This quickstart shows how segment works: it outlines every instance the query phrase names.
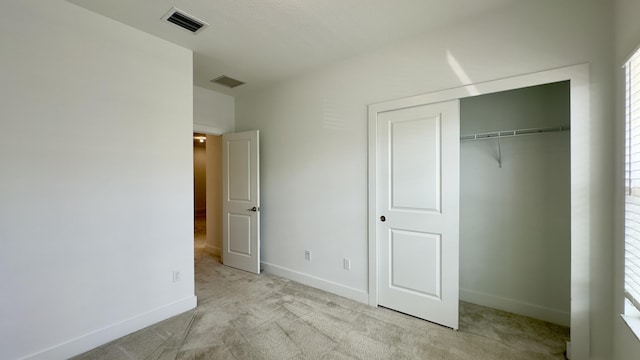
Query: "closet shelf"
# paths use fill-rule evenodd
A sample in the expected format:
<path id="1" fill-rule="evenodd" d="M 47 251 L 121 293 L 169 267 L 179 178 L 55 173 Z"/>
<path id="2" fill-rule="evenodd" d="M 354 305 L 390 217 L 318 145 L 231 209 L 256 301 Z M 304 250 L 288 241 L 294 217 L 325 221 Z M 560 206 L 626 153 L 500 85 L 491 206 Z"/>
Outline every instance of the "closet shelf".
<path id="1" fill-rule="evenodd" d="M 566 131 L 570 130 L 570 126 L 558 126 L 560 127 L 540 128 L 536 128 L 512 130 L 466 135 L 460 137 L 460 142 L 491 139 L 496 139 L 498 146 L 498 154 L 497 161 L 500 168 L 502 168 L 502 155 L 500 138 L 502 138 L 546 133 Z"/>
<path id="2" fill-rule="evenodd" d="M 469 141 L 491 139 L 497 139 L 502 138 L 529 135 L 539 134 L 544 133 L 566 131 L 570 130 L 570 126 L 558 126 L 560 127 L 540 128 L 521 129 L 513 130 L 501 131 L 485 133 L 481 133 L 468 135 L 464 135 L 460 137 L 460 141 Z"/>

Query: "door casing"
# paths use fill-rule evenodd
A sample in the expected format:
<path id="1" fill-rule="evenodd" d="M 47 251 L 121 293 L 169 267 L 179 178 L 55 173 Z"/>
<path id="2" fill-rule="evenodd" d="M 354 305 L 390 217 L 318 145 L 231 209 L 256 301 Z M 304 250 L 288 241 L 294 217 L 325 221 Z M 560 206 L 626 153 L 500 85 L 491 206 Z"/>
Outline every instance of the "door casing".
<path id="1" fill-rule="evenodd" d="M 589 359 L 590 329 L 590 244 L 591 232 L 590 228 L 591 206 L 590 162 L 591 158 L 590 139 L 590 81 L 588 63 L 571 66 L 475 84 L 471 84 L 451 89 L 368 105 L 369 148 L 368 153 L 368 240 L 369 262 L 369 306 L 378 306 L 378 263 L 376 223 L 377 219 L 377 187 L 376 183 L 377 165 L 377 119 L 379 113 L 400 108 L 440 102 L 562 81 L 570 81 L 571 171 L 571 331 L 572 357 L 579 359 Z"/>

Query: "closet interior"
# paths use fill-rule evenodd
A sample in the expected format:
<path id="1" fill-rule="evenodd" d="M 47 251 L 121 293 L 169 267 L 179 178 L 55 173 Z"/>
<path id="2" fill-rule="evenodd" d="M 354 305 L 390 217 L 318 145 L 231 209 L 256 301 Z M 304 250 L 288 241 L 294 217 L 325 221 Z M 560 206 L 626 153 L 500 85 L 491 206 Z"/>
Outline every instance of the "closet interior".
<path id="1" fill-rule="evenodd" d="M 460 99 L 460 300 L 566 326 L 570 324 L 571 251 L 570 192 L 570 85 L 567 81 Z"/>

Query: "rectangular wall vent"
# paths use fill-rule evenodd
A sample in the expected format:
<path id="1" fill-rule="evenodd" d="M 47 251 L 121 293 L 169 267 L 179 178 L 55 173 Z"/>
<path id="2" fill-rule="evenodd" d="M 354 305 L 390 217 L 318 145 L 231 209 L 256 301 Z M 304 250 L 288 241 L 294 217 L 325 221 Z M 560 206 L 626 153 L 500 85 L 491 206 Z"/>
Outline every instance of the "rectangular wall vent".
<path id="1" fill-rule="evenodd" d="M 210 82 L 216 83 L 227 87 L 232 88 L 239 86 L 246 83 L 224 75 L 217 78 L 210 80 Z"/>
<path id="2" fill-rule="evenodd" d="M 181 10 L 174 7 L 165 14 L 162 19 L 172 23 L 178 26 L 195 34 L 201 31 L 209 25 L 205 22 L 192 16 L 189 14 Z"/>

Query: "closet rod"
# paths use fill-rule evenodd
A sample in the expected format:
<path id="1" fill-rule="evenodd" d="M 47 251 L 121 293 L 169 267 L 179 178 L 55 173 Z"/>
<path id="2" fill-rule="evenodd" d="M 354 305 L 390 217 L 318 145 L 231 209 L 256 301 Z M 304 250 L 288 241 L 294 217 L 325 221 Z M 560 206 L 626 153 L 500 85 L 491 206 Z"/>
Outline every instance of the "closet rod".
<path id="1" fill-rule="evenodd" d="M 522 129 L 514 130 L 502 131 L 486 133 L 482 133 L 469 135 L 465 135 L 460 137 L 460 141 L 468 141 L 490 139 L 496 139 L 507 137 L 511 137 L 527 135 L 539 134 L 544 133 L 566 131 L 570 130 L 570 126 L 558 126 L 560 127 L 540 128 Z"/>

